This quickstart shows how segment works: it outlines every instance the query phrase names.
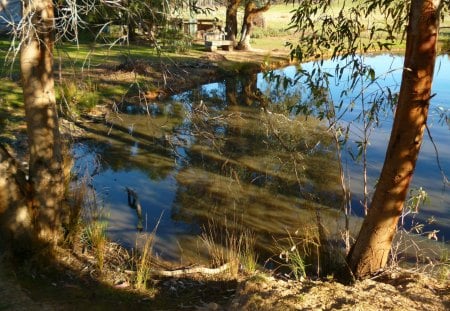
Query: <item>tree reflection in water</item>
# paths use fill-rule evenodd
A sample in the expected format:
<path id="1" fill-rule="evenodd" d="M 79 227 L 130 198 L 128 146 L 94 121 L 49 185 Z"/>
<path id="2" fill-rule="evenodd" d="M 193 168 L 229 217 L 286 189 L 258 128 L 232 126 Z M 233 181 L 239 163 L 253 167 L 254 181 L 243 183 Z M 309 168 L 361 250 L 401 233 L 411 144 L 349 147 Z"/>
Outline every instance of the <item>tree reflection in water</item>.
<path id="1" fill-rule="evenodd" d="M 170 103 L 152 104 L 151 114 L 148 108 L 142 109 L 145 113 L 110 115 L 107 124 L 93 124 L 85 129 L 91 133 L 91 144 L 96 150 L 84 149 L 88 155 L 101 154 L 101 166 L 93 180 L 93 186 L 99 190 L 104 189 L 103 200 L 111 209 L 110 236 L 128 246 L 134 245 L 136 220 L 127 207 L 125 187 L 131 187 L 138 192 L 146 222 L 146 232 L 151 231 L 153 222 L 166 210 L 157 233 L 159 238 L 155 249 L 167 258 L 198 256 L 197 238 L 205 225 L 213 221 L 218 226 L 243 227 L 255 232 L 259 248 L 267 251 L 274 238 L 278 239 L 301 228 L 316 228 L 316 210 L 333 217 L 321 217 L 329 231 L 337 233 L 340 201 L 339 179 L 334 144 L 324 125 L 313 118 L 291 117 L 288 109 L 291 102 L 298 100 L 300 94 L 287 94 L 273 87 L 265 90 L 259 90 L 257 75 L 243 78 L 237 78 L 204 87 L 176 96 Z M 77 148 L 80 157 L 78 167 L 82 164 L 81 148 Z M 129 112 L 134 109 L 123 109 Z"/>

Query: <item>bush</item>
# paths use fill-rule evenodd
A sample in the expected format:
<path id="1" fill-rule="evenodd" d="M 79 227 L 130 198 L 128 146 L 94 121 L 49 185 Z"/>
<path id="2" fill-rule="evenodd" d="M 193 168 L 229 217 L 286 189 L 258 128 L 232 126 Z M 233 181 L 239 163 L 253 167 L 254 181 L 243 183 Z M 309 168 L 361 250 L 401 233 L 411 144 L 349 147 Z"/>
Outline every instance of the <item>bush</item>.
<path id="1" fill-rule="evenodd" d="M 158 35 L 158 42 L 160 46 L 164 49 L 168 50 L 170 52 L 182 53 L 186 53 L 190 48 L 192 44 L 192 37 L 176 29 L 163 29 Z"/>
<path id="2" fill-rule="evenodd" d="M 285 29 L 281 29 L 269 28 L 271 27 L 265 28 L 255 27 L 252 34 L 251 33 L 251 38 L 258 39 L 269 37 L 279 37 L 284 36 L 288 33 L 287 32 Z"/>

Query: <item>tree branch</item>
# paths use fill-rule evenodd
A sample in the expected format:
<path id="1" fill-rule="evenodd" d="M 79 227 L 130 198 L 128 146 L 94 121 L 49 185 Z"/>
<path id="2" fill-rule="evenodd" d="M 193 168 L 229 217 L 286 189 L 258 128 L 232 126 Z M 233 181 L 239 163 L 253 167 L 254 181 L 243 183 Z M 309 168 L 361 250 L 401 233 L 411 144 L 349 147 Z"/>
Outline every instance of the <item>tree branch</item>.
<path id="1" fill-rule="evenodd" d="M 444 185 L 449 185 L 450 183 L 442 167 L 440 162 L 439 153 L 436 145 L 432 136 L 429 128 L 427 124 L 426 123 L 426 127 L 427 133 L 434 148 L 436 157 L 437 164 L 441 174 L 443 178 L 443 181 Z"/>

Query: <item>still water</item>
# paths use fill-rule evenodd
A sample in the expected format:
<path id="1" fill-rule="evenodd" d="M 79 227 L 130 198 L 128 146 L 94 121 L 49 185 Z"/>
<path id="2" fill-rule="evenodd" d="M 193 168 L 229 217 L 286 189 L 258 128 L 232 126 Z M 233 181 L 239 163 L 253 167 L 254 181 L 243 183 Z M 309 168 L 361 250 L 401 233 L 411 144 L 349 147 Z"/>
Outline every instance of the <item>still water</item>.
<path id="1" fill-rule="evenodd" d="M 74 149 L 76 174 L 89 176 L 89 181 L 96 193 L 99 204 L 108 216 L 108 234 L 114 240 L 128 247 L 133 247 L 139 234 L 136 229 L 137 215 L 128 205 L 126 187 L 135 189 L 142 207 L 144 232 L 152 232 L 156 226 L 157 241 L 155 250 L 160 257 L 173 260 L 188 260 L 202 255 L 203 248 L 200 236 L 209 226 L 230 228 L 234 227 L 250 229 L 254 233 L 260 246 L 270 253 L 274 240 L 301 230 L 315 228 L 318 210 L 329 233 L 338 239 L 344 223 L 341 207 L 341 192 L 335 142 L 327 129 L 328 123 L 311 116 L 293 115 L 291 107 L 309 100 L 309 92 L 302 81 L 285 88 L 262 73 L 209 84 L 175 96 L 166 102 L 148 103 L 137 107 L 124 104 L 117 113 L 109 113 L 106 124 L 90 124 L 85 128 L 90 139 L 77 144 Z M 436 220 L 433 224 L 425 226 L 425 230 L 439 230 L 438 237 L 446 241 L 450 235 L 450 201 L 448 188 L 444 184 L 429 137 L 425 137 L 413 182 L 413 187 L 422 187 L 429 193 L 429 201 L 414 220 L 425 224 L 432 217 Z M 351 124 L 348 143 L 343 147 L 343 159 L 352 192 L 353 227 L 356 232 L 359 223 L 357 219 L 362 213 L 362 165 L 351 158 L 360 135 L 361 124 L 355 119 L 361 109 L 359 101 L 353 93 L 341 96 L 346 84 L 336 82 L 331 77 L 328 98 L 336 102 L 357 103 L 339 120 L 343 126 Z M 444 172 L 450 172 L 450 148 L 448 142 L 448 125 L 439 121 L 438 107 L 450 108 L 450 62 L 447 55 L 438 58 L 429 123 L 430 130 L 439 153 L 440 165 Z M 380 114 L 379 126 L 371 132 L 368 150 L 368 166 L 369 188 L 371 193 L 381 168 L 392 122 L 392 108 Z M 402 58 L 386 55 L 364 58 L 376 69 L 379 85 L 390 86 L 396 93 L 400 82 Z M 294 78 L 297 68 L 291 66 L 273 73 L 278 76 Z M 365 101 L 370 102 L 375 85 L 364 87 Z M 313 64 L 303 64 L 302 69 L 312 71 Z M 332 73 L 335 64 L 328 62 L 324 64 Z"/>

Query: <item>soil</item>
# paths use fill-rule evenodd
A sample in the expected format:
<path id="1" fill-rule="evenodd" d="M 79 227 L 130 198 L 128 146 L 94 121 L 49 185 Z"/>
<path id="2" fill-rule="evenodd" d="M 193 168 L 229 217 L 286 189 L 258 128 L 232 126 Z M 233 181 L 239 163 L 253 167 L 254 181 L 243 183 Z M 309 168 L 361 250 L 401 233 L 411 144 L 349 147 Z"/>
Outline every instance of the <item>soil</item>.
<path id="1" fill-rule="evenodd" d="M 115 243 L 109 243 L 106 255 L 106 261 L 102 273 L 100 273 L 93 254 L 88 251 L 63 248 L 58 248 L 51 260 L 41 261 L 29 260 L 19 265 L 12 263 L 3 256 L 0 260 L 0 310 L 79 310 L 84 308 L 88 310 L 130 310 L 137 309 L 160 310 L 406 310 L 450 310 L 450 282 L 448 278 L 439 280 L 420 273 L 399 269 L 390 269 L 375 278 L 356 282 L 350 285 L 344 285 L 331 278 L 327 279 L 316 279 L 310 278 L 295 280 L 268 272 L 257 272 L 252 275 L 243 275 L 231 276 L 226 274 L 213 276 L 193 275 L 177 278 L 151 278 L 147 284 L 147 290 L 138 290 L 133 287 L 131 256 Z"/>
<path id="2" fill-rule="evenodd" d="M 242 282 L 230 306 L 230 310 L 366 310 L 450 310 L 450 285 L 448 281 L 438 281 L 418 273 L 414 273 L 404 270 L 398 270 L 385 273 L 376 280 L 370 279 L 359 281 L 352 285 L 346 285 L 330 280 L 306 280 L 302 282 L 279 280 L 272 277 L 267 280 L 250 280 Z"/>

